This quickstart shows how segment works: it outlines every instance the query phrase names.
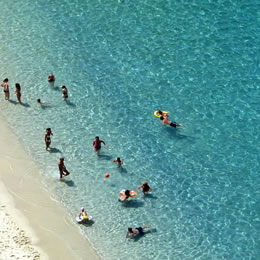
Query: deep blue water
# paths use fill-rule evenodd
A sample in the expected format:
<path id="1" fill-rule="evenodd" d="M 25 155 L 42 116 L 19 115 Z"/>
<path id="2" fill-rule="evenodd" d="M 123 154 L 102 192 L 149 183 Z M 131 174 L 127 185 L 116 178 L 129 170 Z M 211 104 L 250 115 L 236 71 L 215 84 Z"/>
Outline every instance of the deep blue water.
<path id="1" fill-rule="evenodd" d="M 87 228 L 82 227 L 82 234 L 87 236 L 104 259 L 170 259 L 174 260 L 205 259 L 258 259 L 260 254 L 259 233 L 260 227 L 259 186 L 260 79 L 259 67 L 260 45 L 260 5 L 258 1 L 129 1 L 48 1 L 11 1 L 1 0 L 0 39 L 0 75 L 3 79 L 8 77 L 11 91 L 11 102 L 5 102 L 3 93 L 0 102 L 0 109 L 29 154 L 49 180 L 49 189 L 57 193 L 61 201 L 68 209 L 73 221 L 83 205 L 95 222 Z M 117 201 L 121 189 L 135 189 L 146 179 L 154 190 L 147 198 L 141 194 L 124 205 Z M 157 230 L 135 241 L 129 241 L 125 238 L 127 227 L 136 227 L 144 224 L 151 224 Z M 179 130 L 164 126 L 152 113 L 158 109 L 169 111 L 170 119 L 184 124 L 185 129 Z M 71 174 L 66 183 L 58 181 L 57 161 L 61 156 L 65 156 L 65 163 Z M 97 134 L 108 144 L 98 158 L 92 149 L 92 141 Z M 45 152 L 44 137 L 46 127 L 51 127 L 54 134 L 52 138 L 52 152 Z M 23 105 L 18 105 L 13 91 L 15 82 L 21 83 Z M 69 102 L 64 103 L 59 86 L 65 84 L 69 91 Z M 119 171 L 111 161 L 120 155 L 124 162 L 124 168 Z M 51 71 L 56 75 L 55 88 L 48 87 L 47 76 Z M 35 102 L 37 98 L 51 102 L 44 110 Z M 106 171 L 112 176 L 108 179 L 103 178 Z"/>

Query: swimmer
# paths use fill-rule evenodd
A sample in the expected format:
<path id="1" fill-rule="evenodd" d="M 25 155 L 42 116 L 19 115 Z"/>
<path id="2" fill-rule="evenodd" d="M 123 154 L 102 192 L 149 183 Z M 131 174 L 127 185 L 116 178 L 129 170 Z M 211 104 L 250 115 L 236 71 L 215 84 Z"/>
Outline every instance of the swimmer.
<path id="1" fill-rule="evenodd" d="M 101 149 L 101 144 L 102 142 L 105 146 L 106 145 L 104 141 L 100 139 L 99 140 L 99 136 L 96 136 L 94 140 L 92 146 L 93 144 L 93 149 L 98 155 Z"/>
<path id="2" fill-rule="evenodd" d="M 114 163 L 117 163 L 117 167 L 120 168 L 123 163 L 123 162 L 120 158 L 119 156 L 116 160 L 113 160 Z"/>
<path id="3" fill-rule="evenodd" d="M 7 78 L 5 79 L 4 79 L 1 85 L 4 89 L 5 96 L 5 100 L 9 100 L 10 95 L 9 90 L 8 82 L 8 78 Z"/>
<path id="4" fill-rule="evenodd" d="M 66 87 L 67 86 L 62 85 L 61 87 L 62 91 L 62 96 L 64 99 L 64 101 L 66 101 L 68 97 L 68 91 Z"/>
<path id="5" fill-rule="evenodd" d="M 59 170 L 60 174 L 60 178 L 61 180 L 63 176 L 68 176 L 70 173 L 66 168 L 64 164 L 64 158 L 62 158 L 64 157 L 60 158 L 58 165 Z"/>
<path id="6" fill-rule="evenodd" d="M 44 102 L 40 100 L 42 99 L 37 99 L 37 103 L 43 106 L 44 105 L 50 104 L 50 102 Z"/>
<path id="7" fill-rule="evenodd" d="M 149 193 L 147 192 L 151 192 L 153 190 L 151 188 L 146 181 L 145 182 L 144 181 L 142 185 L 138 187 L 138 189 L 139 191 L 142 187 L 142 193 L 143 191 L 144 195 Z"/>
<path id="8" fill-rule="evenodd" d="M 46 151 L 49 149 L 51 142 L 51 135 L 53 135 L 52 130 L 51 132 L 51 128 L 47 128 L 46 131 L 45 137 Z"/>
<path id="9" fill-rule="evenodd" d="M 126 237 L 130 237 L 128 238 L 132 239 L 136 236 L 139 235 L 141 236 L 145 234 L 146 233 L 150 232 L 152 230 L 147 229 L 149 230 L 146 229 L 152 227 L 148 225 L 144 225 L 134 229 L 130 227 L 129 229 L 128 227 L 128 231 Z"/>
<path id="10" fill-rule="evenodd" d="M 166 124 L 171 126 L 175 128 L 182 129 L 183 129 L 182 125 L 175 122 L 173 122 L 167 119 L 169 118 L 161 116 L 160 119 L 162 120 L 162 124 Z"/>
<path id="11" fill-rule="evenodd" d="M 79 217 L 80 219 L 83 218 L 82 222 L 87 223 L 88 223 L 88 219 L 89 221 L 87 213 L 84 208 L 81 208 L 81 213 L 80 211 Z"/>
<path id="12" fill-rule="evenodd" d="M 17 96 L 18 103 L 21 104 L 21 88 L 19 83 L 16 83 L 15 86 L 16 86 L 16 90 L 15 93 Z"/>

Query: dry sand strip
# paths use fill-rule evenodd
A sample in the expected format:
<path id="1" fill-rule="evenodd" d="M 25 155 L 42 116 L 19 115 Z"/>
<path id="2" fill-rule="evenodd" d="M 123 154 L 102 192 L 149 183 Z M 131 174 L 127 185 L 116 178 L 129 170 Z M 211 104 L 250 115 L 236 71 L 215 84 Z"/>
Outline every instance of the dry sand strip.
<path id="1" fill-rule="evenodd" d="M 40 252 L 36 248 L 32 246 L 32 243 L 29 237 L 27 237 L 25 231 L 18 227 L 12 219 L 11 215 L 7 211 L 6 206 L 0 203 L 0 241 L 0 259 L 22 259 L 35 260 L 40 259 Z"/>

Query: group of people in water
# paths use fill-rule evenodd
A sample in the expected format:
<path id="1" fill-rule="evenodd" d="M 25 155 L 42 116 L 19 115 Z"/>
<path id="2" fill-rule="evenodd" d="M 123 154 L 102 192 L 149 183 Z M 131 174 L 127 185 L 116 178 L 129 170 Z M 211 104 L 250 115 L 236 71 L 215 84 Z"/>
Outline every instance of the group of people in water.
<path id="1" fill-rule="evenodd" d="M 8 78 L 5 78 L 1 84 L 2 87 L 4 88 L 5 100 L 8 100 L 9 102 L 10 94 L 8 82 Z M 16 94 L 17 98 L 19 104 L 21 104 L 21 87 L 19 83 L 16 83 L 15 85 L 16 89 L 14 93 Z"/>
<path id="2" fill-rule="evenodd" d="M 156 116 L 160 118 L 160 119 L 164 125 L 168 125 L 175 128 L 183 128 L 182 125 L 171 121 L 167 118 L 169 117 L 168 113 L 160 110 L 158 110 Z M 137 235 L 142 235 L 149 231 L 149 226 L 142 226 L 134 229 L 132 228 L 128 228 L 127 237 L 133 238 Z M 64 157 L 61 157 L 58 163 L 58 167 L 61 180 L 65 176 L 71 175 L 70 173 L 66 168 L 64 162 Z M 120 197 L 119 201 L 123 202 L 128 200 L 128 199 L 137 195 L 137 192 L 132 191 L 127 189 L 120 192 L 121 197 Z M 96 136 L 92 144 L 93 150 L 99 155 L 101 148 L 102 143 L 106 147 L 106 143 L 97 136 Z M 51 128 L 47 128 L 45 135 L 45 145 L 46 151 L 50 150 L 51 141 L 51 137 L 53 134 Z M 137 187 L 138 191 L 142 191 L 144 195 L 145 195 L 152 191 L 152 189 L 149 185 L 147 181 L 144 181 L 143 184 Z M 1 85 L 4 89 L 5 99 L 9 101 L 10 95 L 8 83 L 8 78 L 3 80 Z M 80 212 L 79 217 L 84 223 L 88 223 L 89 219 L 86 210 L 82 207 Z M 19 104 L 21 104 L 21 87 L 19 83 L 15 84 L 16 89 L 14 93 L 16 94 L 17 98 Z M 63 100 L 67 102 L 68 96 L 68 89 L 63 84 L 61 87 Z M 54 87 L 55 77 L 52 73 L 48 75 L 48 80 L 50 87 Z M 112 163 L 116 163 L 118 168 L 122 167 L 123 163 L 123 159 L 122 161 L 119 156 Z M 43 106 L 50 103 L 43 102 L 39 98 L 36 102 Z"/>

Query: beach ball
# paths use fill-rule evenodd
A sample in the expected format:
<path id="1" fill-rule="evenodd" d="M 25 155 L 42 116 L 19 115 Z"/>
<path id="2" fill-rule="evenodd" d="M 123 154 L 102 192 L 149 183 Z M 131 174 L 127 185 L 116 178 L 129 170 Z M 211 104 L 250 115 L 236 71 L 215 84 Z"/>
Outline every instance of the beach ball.
<path id="1" fill-rule="evenodd" d="M 107 172 L 105 175 L 106 178 L 109 178 L 110 176 L 109 172 L 108 174 Z"/>

